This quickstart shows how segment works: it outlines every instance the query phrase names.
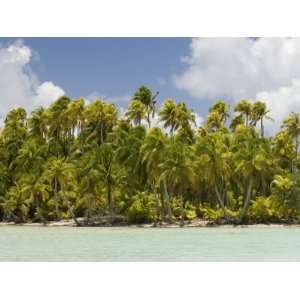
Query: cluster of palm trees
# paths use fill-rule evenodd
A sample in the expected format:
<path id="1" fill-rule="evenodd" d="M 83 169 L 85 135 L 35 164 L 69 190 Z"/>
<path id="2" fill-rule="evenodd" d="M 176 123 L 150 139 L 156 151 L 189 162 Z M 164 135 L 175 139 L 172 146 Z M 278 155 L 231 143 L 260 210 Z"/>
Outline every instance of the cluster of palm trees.
<path id="1" fill-rule="evenodd" d="M 7 114 L 4 127 L 0 134 L 0 220 L 19 222 L 44 222 L 73 218 L 77 225 L 107 224 L 135 222 L 152 222 L 156 224 L 164 222 L 177 222 L 182 225 L 196 218 L 201 218 L 216 222 L 240 223 L 255 222 L 298 222 L 300 215 L 298 152 L 300 133 L 300 114 L 292 113 L 283 123 L 281 129 L 275 136 L 265 136 L 264 119 L 271 119 L 264 102 L 242 100 L 232 109 L 223 101 L 218 101 L 211 107 L 203 124 L 197 127 L 194 114 L 184 102 L 178 103 L 168 98 L 158 109 L 157 100 L 158 93 L 153 93 L 147 86 L 141 86 L 134 95 L 124 116 L 120 116 L 115 105 L 99 99 L 86 106 L 84 99 L 71 100 L 64 95 L 47 108 L 38 107 L 28 116 L 23 108 L 15 108 Z"/>

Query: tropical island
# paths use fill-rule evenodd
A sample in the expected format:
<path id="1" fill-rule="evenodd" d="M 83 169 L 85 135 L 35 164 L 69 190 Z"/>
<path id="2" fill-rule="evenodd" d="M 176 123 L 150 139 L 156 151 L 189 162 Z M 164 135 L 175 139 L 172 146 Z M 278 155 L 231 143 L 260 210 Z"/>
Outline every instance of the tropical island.
<path id="1" fill-rule="evenodd" d="M 157 108 L 157 94 L 142 85 L 133 96 L 124 115 L 120 115 L 116 105 L 99 99 L 87 105 L 84 99 L 73 99 L 63 96 L 47 107 L 38 107 L 28 115 L 22 107 L 15 108 L 7 114 L 0 135 L 0 222 L 49 224 L 69 220 L 80 226 L 96 226 L 142 224 L 157 226 L 172 224 L 183 226 L 190 224 L 255 224 L 259 223 L 298 224 L 300 220 L 300 179 L 298 154 L 300 131 L 300 113 L 291 113 L 274 136 L 265 135 L 264 120 L 270 118 L 265 102 L 241 100 L 232 108 L 222 100 L 216 102 L 210 109 L 202 124 L 197 127 L 194 113 L 185 103 L 167 99 Z"/>

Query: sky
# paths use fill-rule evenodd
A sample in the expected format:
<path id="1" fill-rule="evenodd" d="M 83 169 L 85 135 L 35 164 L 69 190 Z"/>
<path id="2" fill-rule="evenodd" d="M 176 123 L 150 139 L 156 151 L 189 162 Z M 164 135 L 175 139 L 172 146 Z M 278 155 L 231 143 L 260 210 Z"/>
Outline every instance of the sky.
<path id="1" fill-rule="evenodd" d="M 159 91 L 159 103 L 168 98 L 172 98 L 178 101 L 185 101 L 197 114 L 199 122 L 206 114 L 208 109 L 216 100 L 223 99 L 232 106 L 241 99 L 261 100 L 266 102 L 275 121 L 267 124 L 268 130 L 272 132 L 278 129 L 283 119 L 292 111 L 300 111 L 300 39 L 294 38 L 169 38 L 0 38 L 0 119 L 4 119 L 6 113 L 15 106 L 23 106 L 29 111 L 40 105 L 46 106 L 63 94 L 73 98 L 83 97 L 91 101 L 99 97 L 115 103 L 124 111 L 135 90 L 142 84 L 149 86 L 154 92 Z"/>

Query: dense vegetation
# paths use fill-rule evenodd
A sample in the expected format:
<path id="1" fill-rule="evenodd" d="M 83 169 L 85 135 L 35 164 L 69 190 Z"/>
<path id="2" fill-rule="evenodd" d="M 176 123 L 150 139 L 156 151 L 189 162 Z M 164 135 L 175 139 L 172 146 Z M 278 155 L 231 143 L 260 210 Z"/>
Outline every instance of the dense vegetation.
<path id="1" fill-rule="evenodd" d="M 15 108 L 7 114 L 4 126 L 0 134 L 0 220 L 19 222 L 44 222 L 73 218 L 77 224 L 147 223 L 176 222 L 183 223 L 198 217 L 218 223 L 294 222 L 300 221 L 300 186 L 298 150 L 300 133 L 300 114 L 292 113 L 283 123 L 280 131 L 273 138 L 264 134 L 264 120 L 270 116 L 264 102 L 253 102 L 242 100 L 231 110 L 224 101 L 218 101 L 211 107 L 203 124 L 196 129 L 194 113 L 182 102 L 178 103 L 168 98 L 158 110 L 156 101 L 158 93 L 154 94 L 146 87 L 142 85 L 134 95 L 124 116 L 119 116 L 117 107 L 100 99 L 86 105 L 83 99 L 72 100 L 64 96 L 47 108 L 37 107 L 28 117 L 24 108 Z M 159 127 L 152 127 L 153 120 L 159 119 Z"/>

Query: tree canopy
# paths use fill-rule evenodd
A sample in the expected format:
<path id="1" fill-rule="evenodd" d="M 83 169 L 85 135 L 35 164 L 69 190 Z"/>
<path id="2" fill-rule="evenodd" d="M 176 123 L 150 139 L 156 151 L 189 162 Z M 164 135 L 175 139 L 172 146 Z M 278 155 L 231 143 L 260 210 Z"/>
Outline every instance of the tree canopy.
<path id="1" fill-rule="evenodd" d="M 39 107 L 29 113 L 22 107 L 15 108 L 7 114 L 0 136 L 0 221 L 21 222 L 44 222 L 73 218 L 77 225 L 145 223 L 159 224 L 164 222 L 184 224 L 198 218 L 215 223 L 300 222 L 300 183 L 299 162 L 300 114 L 296 112 L 291 113 L 274 136 L 266 135 L 265 120 L 270 118 L 271 112 L 263 101 L 251 101 L 243 99 L 232 108 L 222 99 L 213 104 L 202 124 L 196 124 L 196 115 L 185 103 L 167 99 L 158 107 L 158 93 L 142 85 L 134 94 L 124 115 L 120 115 L 117 106 L 100 98 L 87 105 L 83 99 L 71 99 L 66 96 L 57 99 L 48 107 Z"/>

